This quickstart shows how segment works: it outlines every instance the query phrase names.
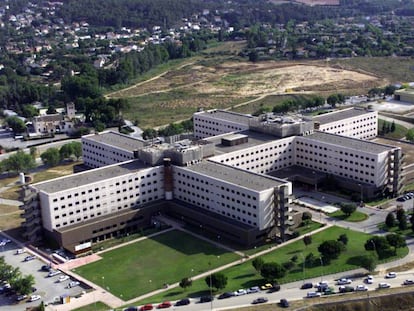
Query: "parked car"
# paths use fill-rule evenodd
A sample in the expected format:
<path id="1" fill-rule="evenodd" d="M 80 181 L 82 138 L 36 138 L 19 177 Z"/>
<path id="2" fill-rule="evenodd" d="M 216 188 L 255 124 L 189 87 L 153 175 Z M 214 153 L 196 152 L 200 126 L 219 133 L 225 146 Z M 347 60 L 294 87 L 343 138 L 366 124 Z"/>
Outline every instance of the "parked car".
<path id="1" fill-rule="evenodd" d="M 308 292 L 306 297 L 309 298 L 321 297 L 322 294 L 319 292 Z"/>
<path id="2" fill-rule="evenodd" d="M 25 262 L 30 261 L 36 259 L 36 256 L 32 255 L 28 255 L 30 256 L 26 256 L 24 259 Z"/>
<path id="3" fill-rule="evenodd" d="M 390 288 L 392 286 L 389 284 L 384 282 L 380 282 L 378 285 L 378 289 Z"/>
<path id="4" fill-rule="evenodd" d="M 21 254 L 22 254 L 26 251 L 23 249 L 17 249 L 15 253 L 16 255 Z"/>
<path id="5" fill-rule="evenodd" d="M 247 289 L 247 293 L 249 294 L 251 293 L 255 293 L 260 292 L 260 290 L 259 286 L 255 286 L 253 287 L 249 287 L 251 288 Z"/>
<path id="6" fill-rule="evenodd" d="M 390 278 L 396 278 L 397 274 L 394 272 L 388 272 L 385 276 L 385 278 L 389 279 Z"/>
<path id="7" fill-rule="evenodd" d="M 51 269 L 48 274 L 48 277 L 52 277 L 58 275 L 62 273 L 60 270 L 53 270 Z"/>
<path id="8" fill-rule="evenodd" d="M 126 311 L 138 311 L 138 308 L 134 306 L 131 306 L 125 309 L 123 310 Z"/>
<path id="9" fill-rule="evenodd" d="M 157 306 L 158 309 L 162 309 L 171 307 L 172 305 L 170 301 L 165 301 L 163 302 Z"/>
<path id="10" fill-rule="evenodd" d="M 44 265 L 41 267 L 41 271 L 49 272 L 51 270 L 51 266 L 49 265 Z"/>
<path id="11" fill-rule="evenodd" d="M 339 289 L 340 294 L 341 293 L 353 292 L 355 290 L 354 287 L 350 286 L 339 286 L 338 291 Z"/>
<path id="12" fill-rule="evenodd" d="M 414 284 L 414 280 L 412 279 L 406 279 L 403 283 L 403 285 L 413 285 Z"/>
<path id="13" fill-rule="evenodd" d="M 279 305 L 284 308 L 285 308 L 289 307 L 289 303 L 288 300 L 283 298 L 284 299 L 280 299 Z"/>
<path id="14" fill-rule="evenodd" d="M 80 282 L 76 281 L 71 281 L 70 283 L 69 281 L 68 288 L 72 288 L 80 285 Z"/>
<path id="15" fill-rule="evenodd" d="M 260 297 L 258 298 L 253 300 L 252 304 L 257 304 L 264 303 L 268 302 L 268 298 L 264 297 Z"/>
<path id="16" fill-rule="evenodd" d="M 225 299 L 235 296 L 234 292 L 225 292 L 218 296 L 218 299 Z"/>
<path id="17" fill-rule="evenodd" d="M 268 283 L 265 284 L 260 287 L 261 290 L 268 290 L 272 288 L 273 286 L 272 284 Z"/>
<path id="18" fill-rule="evenodd" d="M 235 294 L 233 295 L 237 296 L 246 295 L 247 293 L 248 292 L 244 289 L 239 289 L 233 293 Z"/>
<path id="19" fill-rule="evenodd" d="M 63 282 L 71 278 L 67 275 L 63 275 L 58 278 L 58 282 Z"/>
<path id="20" fill-rule="evenodd" d="M 367 291 L 368 289 L 368 287 L 364 285 L 358 285 L 355 287 L 355 291 Z"/>
<path id="21" fill-rule="evenodd" d="M 344 285 L 351 284 L 352 282 L 352 280 L 346 278 L 342 278 L 338 280 L 337 281 L 337 285 Z"/>
<path id="22" fill-rule="evenodd" d="M 181 306 L 190 304 L 190 300 L 188 298 L 184 298 L 180 300 L 175 303 L 176 306 Z"/>
<path id="23" fill-rule="evenodd" d="M 199 303 L 203 303 L 210 302 L 215 299 L 214 298 L 213 296 L 203 296 L 201 297 L 200 298 Z"/>
<path id="24" fill-rule="evenodd" d="M 154 308 L 152 304 L 145 304 L 147 305 L 143 305 L 140 309 L 140 311 L 154 310 L 152 309 Z"/>
<path id="25" fill-rule="evenodd" d="M 29 297 L 26 295 L 19 295 L 16 297 L 16 301 L 21 301 L 26 299 Z"/>
<path id="26" fill-rule="evenodd" d="M 373 284 L 373 276 L 369 275 L 364 279 L 364 282 L 367 284 Z"/>
<path id="27" fill-rule="evenodd" d="M 29 301 L 31 302 L 36 301 L 41 299 L 41 296 L 39 295 L 31 295 Z"/>
<path id="28" fill-rule="evenodd" d="M 268 290 L 269 293 L 271 293 L 279 291 L 281 288 L 282 287 L 278 284 L 274 284 L 273 287 Z"/>
<path id="29" fill-rule="evenodd" d="M 301 289 L 308 289 L 313 288 L 313 283 L 304 283 L 303 285 L 302 283 Z"/>
<path id="30" fill-rule="evenodd" d="M 323 292 L 323 295 L 329 295 L 336 294 L 335 290 L 333 289 L 335 288 L 330 287 L 326 288 Z"/>

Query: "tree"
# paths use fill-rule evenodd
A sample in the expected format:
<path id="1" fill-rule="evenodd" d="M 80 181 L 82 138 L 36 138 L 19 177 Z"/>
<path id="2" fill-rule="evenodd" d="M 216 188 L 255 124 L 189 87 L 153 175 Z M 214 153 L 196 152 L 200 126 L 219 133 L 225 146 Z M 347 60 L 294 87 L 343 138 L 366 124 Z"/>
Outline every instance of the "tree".
<path id="1" fill-rule="evenodd" d="M 308 235 L 305 235 L 303 239 L 303 241 L 305 245 L 306 246 L 310 245 L 312 242 L 312 236 Z"/>
<path id="2" fill-rule="evenodd" d="M 346 234 L 341 234 L 338 239 L 338 241 L 344 243 L 342 244 L 347 245 L 349 239 L 348 238 Z"/>
<path id="3" fill-rule="evenodd" d="M 26 172 L 36 166 L 35 160 L 28 154 L 20 150 L 8 158 L 2 161 L 2 170 L 7 171 L 15 173 L 22 172 Z"/>
<path id="4" fill-rule="evenodd" d="M 407 216 L 405 214 L 401 214 L 403 215 L 401 216 L 399 221 L 398 226 L 400 230 L 406 230 L 408 226 L 407 221 Z"/>
<path id="5" fill-rule="evenodd" d="M 413 142 L 414 140 L 414 129 L 409 129 L 406 134 L 406 139 L 411 142 Z"/>
<path id="6" fill-rule="evenodd" d="M 405 210 L 403 208 L 399 207 L 398 209 L 397 207 L 396 213 L 396 217 L 398 221 L 402 221 L 401 220 L 405 214 Z"/>
<path id="7" fill-rule="evenodd" d="M 392 121 L 390 131 L 393 132 L 394 132 L 396 128 L 395 121 Z"/>
<path id="8" fill-rule="evenodd" d="M 388 243 L 396 249 L 398 248 L 402 248 L 406 246 L 406 242 L 404 237 L 402 235 L 396 234 L 388 234 L 387 236 L 386 234 L 386 238 L 388 242 Z"/>
<path id="9" fill-rule="evenodd" d="M 187 277 L 185 278 L 184 278 L 180 281 L 179 286 L 185 290 L 187 287 L 191 287 L 192 285 L 192 279 Z"/>
<path id="10" fill-rule="evenodd" d="M 69 142 L 68 144 L 64 144 L 59 150 L 60 160 L 63 160 L 70 157 L 72 154 L 73 153 L 72 146 Z"/>
<path id="11" fill-rule="evenodd" d="M 148 128 L 143 130 L 142 136 L 145 140 L 149 139 L 153 139 L 153 138 L 157 137 L 157 132 L 156 130 L 151 128 Z"/>
<path id="12" fill-rule="evenodd" d="M 327 265 L 331 260 L 338 258 L 341 252 L 344 249 L 344 245 L 340 242 L 335 240 L 328 240 L 323 242 L 323 243 L 319 245 L 318 250 L 321 254 L 323 258 Z"/>
<path id="13" fill-rule="evenodd" d="M 73 154 L 76 158 L 76 160 L 80 160 L 79 159 L 82 155 L 82 143 L 74 141 L 74 142 L 69 143 L 72 145 L 72 150 Z"/>
<path id="14" fill-rule="evenodd" d="M 27 295 L 31 293 L 32 292 L 32 288 L 35 283 L 35 280 L 33 275 L 26 275 L 26 276 L 18 278 L 12 281 L 10 284 L 17 292 L 23 295 Z"/>
<path id="15" fill-rule="evenodd" d="M 307 212 L 303 212 L 302 217 L 302 221 L 303 225 L 307 225 L 312 219 L 312 215 L 311 213 L 306 211 Z"/>
<path id="16" fill-rule="evenodd" d="M 360 256 L 360 263 L 361 267 L 371 272 L 375 271 L 377 263 L 377 259 L 370 255 Z"/>
<path id="17" fill-rule="evenodd" d="M 31 147 L 30 148 L 30 156 L 34 159 L 36 159 L 37 152 L 37 148 L 33 146 Z"/>
<path id="18" fill-rule="evenodd" d="M 268 263 L 264 263 L 260 272 L 261 275 L 266 281 L 273 282 L 277 279 L 285 276 L 286 272 L 282 265 L 279 264 L 275 262 L 270 262 Z"/>
<path id="19" fill-rule="evenodd" d="M 341 211 L 348 217 L 353 213 L 356 211 L 356 205 L 352 203 L 342 203 L 341 206 Z"/>
<path id="20" fill-rule="evenodd" d="M 56 148 L 50 148 L 48 149 L 40 155 L 40 157 L 43 163 L 49 166 L 55 166 L 59 164 L 60 160 L 60 154 L 58 149 Z"/>
<path id="21" fill-rule="evenodd" d="M 396 220 L 393 212 L 389 212 L 386 217 L 385 221 L 385 225 L 389 228 L 391 228 L 395 226 L 396 224 Z"/>
<path id="22" fill-rule="evenodd" d="M 209 287 L 211 287 L 210 286 L 215 288 L 218 290 L 223 289 L 226 287 L 228 278 L 222 273 L 218 272 L 206 277 L 205 280 L 205 281 Z"/>
<path id="23" fill-rule="evenodd" d="M 19 118 L 15 116 L 10 116 L 5 119 L 5 121 L 10 128 L 12 129 L 15 134 L 20 133 L 22 133 L 26 131 L 26 126 L 24 122 Z"/>
<path id="24" fill-rule="evenodd" d="M 259 272 L 260 272 L 262 267 L 265 262 L 264 261 L 261 257 L 257 257 L 252 261 L 252 265 L 258 273 Z"/>

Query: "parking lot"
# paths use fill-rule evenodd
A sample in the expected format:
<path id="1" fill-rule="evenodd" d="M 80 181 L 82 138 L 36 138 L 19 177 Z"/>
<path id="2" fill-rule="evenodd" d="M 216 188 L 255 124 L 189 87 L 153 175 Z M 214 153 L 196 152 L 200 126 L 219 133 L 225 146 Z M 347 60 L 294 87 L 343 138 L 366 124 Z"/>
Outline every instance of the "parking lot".
<path id="1" fill-rule="evenodd" d="M 25 261 L 25 257 L 32 255 L 27 249 L 24 253 L 17 254 L 17 250 L 21 248 L 21 247 L 12 242 L 0 247 L 0 253 L 5 259 L 6 263 L 15 267 L 18 267 L 23 275 L 33 275 L 35 279 L 35 285 L 36 291 L 32 294 L 40 295 L 41 299 L 30 303 L 27 299 L 18 302 L 15 295 L 0 294 L 0 310 L 24 310 L 26 307 L 39 305 L 42 300 L 46 304 L 50 304 L 55 301 L 59 301 L 61 296 L 67 295 L 73 297 L 81 294 L 84 289 L 78 285 L 71 288 L 67 287 L 71 281 L 76 281 L 69 278 L 65 281 L 59 282 L 59 278 L 65 274 L 61 273 L 49 277 L 47 271 L 42 271 L 41 267 L 50 263 L 44 262 L 37 257 L 31 260 Z M 0 239 L 4 237 L 1 235 Z"/>

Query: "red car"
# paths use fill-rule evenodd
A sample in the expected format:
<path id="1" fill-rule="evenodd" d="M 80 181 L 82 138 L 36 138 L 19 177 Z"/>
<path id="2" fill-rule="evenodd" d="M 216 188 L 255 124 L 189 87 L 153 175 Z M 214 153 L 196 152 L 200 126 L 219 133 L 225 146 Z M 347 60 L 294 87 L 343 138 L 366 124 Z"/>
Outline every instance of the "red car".
<path id="1" fill-rule="evenodd" d="M 140 311 L 153 310 L 153 305 L 151 304 L 147 304 L 143 306 L 140 308 Z"/>
<path id="2" fill-rule="evenodd" d="M 172 306 L 171 302 L 167 301 L 166 301 L 162 303 L 157 306 L 158 309 L 161 309 L 168 308 Z"/>

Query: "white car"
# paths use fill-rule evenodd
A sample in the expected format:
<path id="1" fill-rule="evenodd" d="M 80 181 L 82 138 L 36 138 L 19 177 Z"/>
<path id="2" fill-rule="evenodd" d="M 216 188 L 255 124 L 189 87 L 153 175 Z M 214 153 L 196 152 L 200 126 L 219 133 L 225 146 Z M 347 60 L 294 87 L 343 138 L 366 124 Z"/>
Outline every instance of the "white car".
<path id="1" fill-rule="evenodd" d="M 69 279 L 70 277 L 67 275 L 63 275 L 58 278 L 58 282 L 63 282 Z"/>
<path id="2" fill-rule="evenodd" d="M 60 270 L 50 270 L 48 274 L 48 277 L 52 277 L 58 275 L 62 273 Z"/>
<path id="3" fill-rule="evenodd" d="M 68 284 L 68 288 L 70 288 L 75 287 L 80 285 L 80 282 L 76 281 L 72 281 Z"/>
<path id="4" fill-rule="evenodd" d="M 253 287 L 249 287 L 251 288 L 247 289 L 247 294 L 260 292 L 260 290 L 259 286 L 255 286 Z"/>
<path id="5" fill-rule="evenodd" d="M 372 275 L 368 275 L 364 280 L 365 283 L 368 284 L 373 284 L 373 277 Z"/>
<path id="6" fill-rule="evenodd" d="M 364 285 L 358 285 L 355 287 L 355 291 L 367 291 L 368 289 L 368 287 Z"/>
<path id="7" fill-rule="evenodd" d="M 391 285 L 387 283 L 382 282 L 378 284 L 378 288 L 380 289 L 385 288 L 390 288 L 391 286 Z"/>
<path id="8" fill-rule="evenodd" d="M 389 279 L 390 278 L 396 278 L 396 276 L 397 276 L 395 272 L 388 272 L 385 276 L 385 278 Z"/>
<path id="9" fill-rule="evenodd" d="M 31 295 L 29 301 L 32 302 L 38 300 L 42 299 L 41 298 L 41 296 L 39 295 Z"/>
<path id="10" fill-rule="evenodd" d="M 406 279 L 403 284 L 404 285 L 414 285 L 414 280 L 412 279 Z"/>
<path id="11" fill-rule="evenodd" d="M 352 280 L 346 278 L 342 278 L 338 280 L 337 281 L 337 285 L 344 285 L 351 284 L 352 282 Z"/>
<path id="12" fill-rule="evenodd" d="M 248 292 L 244 289 L 240 289 L 234 292 L 235 296 L 237 296 L 246 295 L 247 293 Z"/>
<path id="13" fill-rule="evenodd" d="M 321 297 L 322 294 L 319 292 L 308 292 L 306 297 L 309 298 Z"/>
<path id="14" fill-rule="evenodd" d="M 26 251 L 23 249 L 17 249 L 15 253 L 16 255 L 21 254 L 22 254 Z"/>

